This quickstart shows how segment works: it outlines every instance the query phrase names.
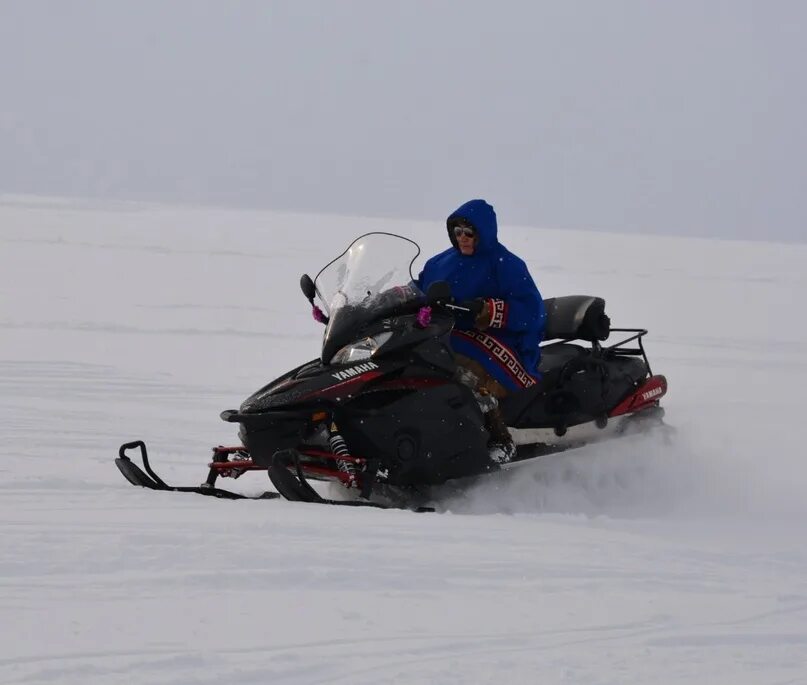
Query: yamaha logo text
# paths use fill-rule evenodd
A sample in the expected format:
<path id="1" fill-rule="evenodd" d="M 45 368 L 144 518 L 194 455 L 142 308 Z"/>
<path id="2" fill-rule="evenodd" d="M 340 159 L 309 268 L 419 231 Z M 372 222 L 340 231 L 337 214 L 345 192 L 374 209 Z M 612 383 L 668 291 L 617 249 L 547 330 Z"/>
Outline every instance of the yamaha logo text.
<path id="1" fill-rule="evenodd" d="M 336 380 L 341 381 L 356 377 L 366 372 L 379 368 L 378 365 L 372 362 L 368 362 L 366 363 L 360 364 L 338 372 L 331 374 Z"/>
<path id="2" fill-rule="evenodd" d="M 657 387 L 641 394 L 642 401 L 648 401 L 663 394 L 663 387 Z"/>

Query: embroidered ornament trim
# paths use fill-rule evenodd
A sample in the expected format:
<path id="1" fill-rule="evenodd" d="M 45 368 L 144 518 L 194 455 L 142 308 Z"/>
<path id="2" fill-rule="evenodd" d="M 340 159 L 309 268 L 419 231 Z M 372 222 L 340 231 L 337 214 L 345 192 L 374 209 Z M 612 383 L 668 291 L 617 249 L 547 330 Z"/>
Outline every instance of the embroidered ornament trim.
<path id="1" fill-rule="evenodd" d="M 517 384 L 524 388 L 528 388 L 536 385 L 536 379 L 529 374 L 512 351 L 495 338 L 485 333 L 473 330 L 467 331 L 454 330 L 453 334 L 467 337 L 476 345 L 484 349 L 494 361 L 504 368 Z"/>

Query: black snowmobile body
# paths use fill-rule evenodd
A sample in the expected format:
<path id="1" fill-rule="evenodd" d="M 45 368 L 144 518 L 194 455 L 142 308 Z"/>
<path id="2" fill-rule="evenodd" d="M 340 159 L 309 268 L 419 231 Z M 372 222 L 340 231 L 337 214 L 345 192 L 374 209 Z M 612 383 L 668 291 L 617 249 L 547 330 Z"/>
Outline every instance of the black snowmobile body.
<path id="1" fill-rule="evenodd" d="M 215 449 L 207 483 L 194 490 L 226 497 L 214 484 L 219 475 L 237 476 L 247 470 L 266 470 L 280 494 L 292 500 L 324 501 L 307 479 L 338 481 L 362 495 L 350 504 L 369 504 L 374 492 L 396 493 L 498 470 L 488 455 L 488 436 L 483 413 L 470 388 L 457 380 L 456 363 L 449 342 L 456 311 L 464 306 L 452 301 L 446 284 L 436 284 L 425 296 L 398 275 L 397 284 L 389 273 L 380 278 L 362 278 L 352 294 L 349 267 L 376 243 L 393 252 L 411 241 L 390 234 L 374 233 L 359 237 L 345 252 L 323 269 L 314 281 L 304 275 L 300 284 L 309 300 L 329 304 L 321 289 L 328 280 L 323 274 L 336 271 L 337 307 L 331 297 L 321 356 L 290 371 L 248 397 L 238 410 L 226 410 L 220 418 L 239 425 L 240 447 Z M 513 463 L 579 446 L 648 422 L 660 422 L 663 411 L 658 404 L 667 387 L 665 377 L 652 374 L 643 345 L 644 329 L 611 329 L 602 298 L 573 296 L 547 300 L 547 340 L 542 347 L 542 384 L 507 396 L 500 406 L 519 448 Z M 135 484 L 155 487 L 155 481 L 128 460 L 122 447 L 118 464 L 126 477 Z M 602 345 L 612 333 L 621 333 L 618 344 Z"/>
<path id="2" fill-rule="evenodd" d="M 450 314 L 435 314 L 427 327 L 418 327 L 415 312 L 400 311 L 357 330 L 358 337 L 371 337 L 383 331 L 391 332 L 390 351 L 362 362 L 338 366 L 315 359 L 258 391 L 244 402 L 239 411 L 223 412 L 222 419 L 241 424 L 239 436 L 256 464 L 270 466 L 276 451 L 315 445 L 328 446 L 334 433 L 340 435 L 351 454 L 371 456 L 378 463 L 376 477 L 388 485 L 430 485 L 484 471 L 489 467 L 487 439 L 482 413 L 470 390 L 454 380 L 456 365 L 447 339 L 454 321 Z"/>

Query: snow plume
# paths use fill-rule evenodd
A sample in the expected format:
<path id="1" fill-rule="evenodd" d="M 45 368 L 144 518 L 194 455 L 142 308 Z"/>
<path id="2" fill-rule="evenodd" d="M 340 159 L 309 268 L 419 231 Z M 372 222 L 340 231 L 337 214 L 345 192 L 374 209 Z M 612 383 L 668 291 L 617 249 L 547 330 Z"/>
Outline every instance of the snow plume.
<path id="1" fill-rule="evenodd" d="M 803 487 L 807 480 L 807 466 L 793 452 L 750 429 L 725 430 L 725 426 L 683 426 L 664 435 L 655 433 L 602 442 L 569 452 L 550 456 L 533 463 L 482 479 L 462 494 L 443 491 L 439 506 L 456 513 L 478 514 L 501 513 L 553 513 L 622 518 L 690 518 L 694 517 L 775 519 L 807 515 L 807 505 L 803 496 Z"/>
<path id="2" fill-rule="evenodd" d="M 537 462 L 518 467 L 483 479 L 462 495 L 449 496 L 444 503 L 447 509 L 459 513 L 548 513 L 581 514 L 590 516 L 639 517 L 665 515 L 676 510 L 686 489 L 687 474 L 674 462 L 674 448 L 652 436 L 632 436 L 620 440 L 603 442 L 565 453 L 549 456 Z"/>

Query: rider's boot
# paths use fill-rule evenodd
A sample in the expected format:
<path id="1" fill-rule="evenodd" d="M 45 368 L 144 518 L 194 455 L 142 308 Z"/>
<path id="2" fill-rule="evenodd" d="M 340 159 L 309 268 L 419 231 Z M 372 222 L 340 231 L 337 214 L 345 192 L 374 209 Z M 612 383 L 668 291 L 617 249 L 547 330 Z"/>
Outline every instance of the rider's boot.
<path id="1" fill-rule="evenodd" d="M 490 436 L 488 444 L 488 453 L 492 461 L 500 465 L 512 461 L 516 454 L 516 447 L 505 420 L 498 402 L 484 414 L 485 418 L 486 427 Z"/>
<path id="2" fill-rule="evenodd" d="M 456 371 L 457 380 L 471 389 L 485 419 L 485 426 L 489 434 L 488 453 L 491 461 L 497 464 L 503 464 L 512 460 L 516 453 L 516 448 L 499 406 L 497 398 L 479 381 L 479 376 L 465 366 L 459 364 Z"/>

